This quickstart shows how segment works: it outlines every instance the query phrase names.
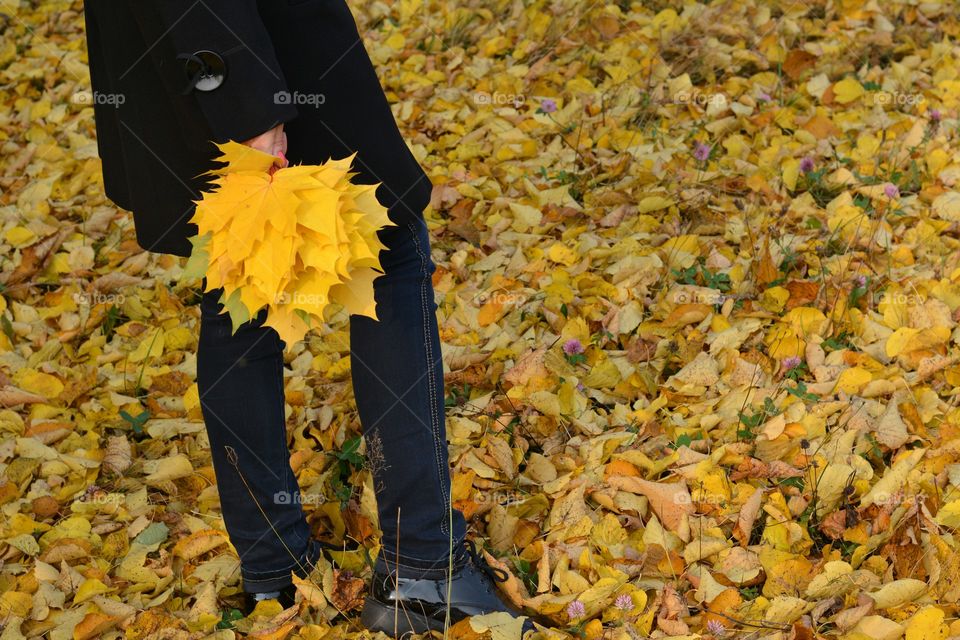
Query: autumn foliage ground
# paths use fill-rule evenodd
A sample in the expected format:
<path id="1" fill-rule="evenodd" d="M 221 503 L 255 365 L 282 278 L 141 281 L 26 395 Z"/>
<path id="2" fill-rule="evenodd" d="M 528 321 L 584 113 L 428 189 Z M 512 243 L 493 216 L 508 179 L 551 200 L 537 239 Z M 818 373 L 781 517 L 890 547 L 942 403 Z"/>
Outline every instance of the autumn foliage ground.
<path id="1" fill-rule="evenodd" d="M 487 549 L 511 571 L 510 596 L 552 620 L 552 637 L 912 638 L 959 636 L 960 412 L 960 327 L 960 158 L 956 151 L 960 81 L 958 8 L 952 3 L 884 0 L 763 0 L 611 2 L 402 0 L 351 3 L 404 135 L 436 184 L 429 212 L 444 355 L 454 499 Z M 3 638 L 353 637 L 377 532 L 366 457 L 352 396 L 346 317 L 341 314 L 289 353 L 286 387 L 292 460 L 316 536 L 348 547 L 303 584 L 301 608 L 237 619 L 238 560 L 224 533 L 195 382 L 199 283 L 181 280 L 183 261 L 138 250 L 128 213 L 120 212 L 102 195 L 79 2 L 1 0 L 0 5 L 0 225 L 0 620 Z M 512 638 L 495 620 L 455 630 L 462 637 Z"/>

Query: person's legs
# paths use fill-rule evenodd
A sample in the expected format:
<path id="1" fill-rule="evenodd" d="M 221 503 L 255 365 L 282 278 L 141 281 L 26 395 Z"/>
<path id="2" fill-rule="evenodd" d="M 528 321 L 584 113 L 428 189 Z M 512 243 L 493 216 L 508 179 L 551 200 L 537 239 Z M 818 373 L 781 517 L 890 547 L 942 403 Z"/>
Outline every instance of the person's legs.
<path id="1" fill-rule="evenodd" d="M 266 312 L 244 324 L 232 335 L 231 321 L 218 302 L 222 290 L 204 293 L 201 303 L 201 325 L 197 355 L 197 381 L 202 411 L 209 439 L 224 521 L 231 541 L 239 554 L 244 590 L 249 593 L 261 593 L 279 590 L 291 584 L 291 570 L 304 578 L 320 556 L 320 546 L 312 538 L 300 503 L 298 485 L 290 466 L 284 412 L 282 341 L 273 328 L 263 326 Z"/>
<path id="2" fill-rule="evenodd" d="M 433 630 L 443 632 L 446 627 L 470 616 L 501 612 L 514 616 L 522 614 L 500 596 L 494 584 L 509 579 L 507 572 L 490 565 L 466 537 L 466 525 L 462 513 L 453 509 L 445 428 L 443 370 L 432 278 L 435 266 L 431 258 L 429 233 L 422 219 L 387 228 L 380 234 L 389 250 L 380 254 L 384 275 L 374 280 L 378 321 L 364 316 L 351 316 L 351 366 L 353 385 L 376 491 L 382 539 L 367 598 L 359 618 L 367 629 L 400 638 Z M 529 619 L 521 622 L 524 631 L 533 629 Z"/>
<path id="3" fill-rule="evenodd" d="M 450 509 L 450 481 L 445 430 L 442 359 L 431 276 L 434 270 L 428 232 L 423 221 L 385 228 L 380 234 L 387 248 L 380 256 L 384 274 L 374 281 L 378 320 L 356 315 L 350 317 L 351 363 L 354 390 L 376 491 L 383 547 L 377 562 L 381 571 L 399 568 L 400 576 L 443 577 L 452 543 L 458 565 L 465 560 L 460 550 L 466 527 L 461 512 Z M 290 468 L 284 417 L 282 342 L 274 329 L 263 326 L 265 311 L 232 334 L 231 321 L 218 302 L 221 290 L 203 294 L 197 370 L 198 390 L 211 447 L 224 518 L 231 540 L 240 555 L 244 587 L 249 592 L 273 591 L 290 584 L 289 571 L 316 561 L 320 546 L 312 540 L 299 502 L 298 484 Z"/>
<path id="4" fill-rule="evenodd" d="M 422 220 L 384 229 L 380 234 L 388 250 L 379 254 L 384 273 L 374 281 L 378 321 L 364 316 L 351 316 L 350 334 L 352 381 L 377 497 L 383 548 L 378 558 L 379 571 L 398 568 L 400 576 L 441 578 L 448 569 L 448 557 L 452 542 L 458 564 L 462 561 L 461 544 L 465 536 L 465 523 L 461 512 L 451 509 L 449 465 L 445 433 L 443 371 L 431 274 L 436 270 L 430 255 L 429 233 Z"/>

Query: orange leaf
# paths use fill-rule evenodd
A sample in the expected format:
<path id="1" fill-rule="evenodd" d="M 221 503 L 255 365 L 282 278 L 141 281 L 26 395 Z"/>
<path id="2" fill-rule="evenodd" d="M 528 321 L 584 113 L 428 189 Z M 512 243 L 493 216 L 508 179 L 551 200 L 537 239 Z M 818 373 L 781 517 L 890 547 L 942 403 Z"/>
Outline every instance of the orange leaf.
<path id="1" fill-rule="evenodd" d="M 759 262 L 755 259 L 753 263 L 753 268 L 756 285 L 760 289 L 764 289 L 779 276 L 779 271 L 771 256 L 769 248 L 769 235 L 764 238 L 764 245 L 760 255 Z"/>

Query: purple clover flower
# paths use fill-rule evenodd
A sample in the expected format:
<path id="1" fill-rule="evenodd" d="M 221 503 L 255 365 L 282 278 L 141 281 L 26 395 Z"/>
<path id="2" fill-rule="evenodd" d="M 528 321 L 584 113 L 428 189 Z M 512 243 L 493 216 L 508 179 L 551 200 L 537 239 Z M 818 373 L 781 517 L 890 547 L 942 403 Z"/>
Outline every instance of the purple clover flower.
<path id="1" fill-rule="evenodd" d="M 622 611 L 628 611 L 632 609 L 634 604 L 632 599 L 629 594 L 624 593 L 618 596 L 617 597 L 614 602 L 614 606 L 618 609 Z"/>
<path id="2" fill-rule="evenodd" d="M 706 627 L 709 633 L 716 636 L 725 634 L 726 628 L 720 620 L 713 619 L 708 621 Z"/>
<path id="3" fill-rule="evenodd" d="M 929 113 L 930 119 L 934 122 L 940 122 L 942 118 L 942 115 L 939 109 L 931 109 Z"/>
<path id="4" fill-rule="evenodd" d="M 702 142 L 697 142 L 694 148 L 693 155 L 696 160 L 703 162 L 709 159 L 712 147 Z"/>
<path id="5" fill-rule="evenodd" d="M 566 612 L 569 618 L 573 620 L 583 617 L 586 613 L 586 609 L 584 603 L 579 600 L 573 600 L 567 605 Z"/>
<path id="6" fill-rule="evenodd" d="M 802 159 L 800 163 L 800 170 L 804 173 L 809 173 L 813 171 L 815 167 L 814 161 L 812 157 L 807 156 Z"/>
<path id="7" fill-rule="evenodd" d="M 792 369 L 800 365 L 803 362 L 799 356 L 789 356 L 783 360 L 783 366 L 788 370 Z"/>
<path id="8" fill-rule="evenodd" d="M 888 198 L 892 199 L 896 199 L 900 197 L 900 193 L 898 187 L 891 183 L 887 183 L 884 187 L 884 193 Z"/>
<path id="9" fill-rule="evenodd" d="M 546 98 L 540 102 L 540 108 L 543 112 L 548 113 L 552 113 L 557 111 L 557 104 L 554 99 Z"/>
<path id="10" fill-rule="evenodd" d="M 568 340 L 564 343 L 562 348 L 565 354 L 569 356 L 570 355 L 581 354 L 584 350 L 583 346 L 579 339 L 573 338 Z"/>

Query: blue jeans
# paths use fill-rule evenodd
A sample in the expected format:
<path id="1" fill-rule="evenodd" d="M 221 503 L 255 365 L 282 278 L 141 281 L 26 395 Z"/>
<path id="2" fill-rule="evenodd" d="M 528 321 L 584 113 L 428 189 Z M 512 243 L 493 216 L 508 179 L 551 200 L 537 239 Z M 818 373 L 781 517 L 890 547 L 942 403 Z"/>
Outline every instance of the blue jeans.
<path id="1" fill-rule="evenodd" d="M 387 250 L 380 253 L 384 274 L 373 281 L 379 321 L 353 314 L 349 319 L 352 382 L 378 503 L 382 550 L 377 559 L 378 570 L 397 569 L 402 577 L 442 577 L 447 570 L 449 545 L 459 546 L 466 528 L 462 514 L 451 507 L 449 466 L 445 431 L 442 359 L 431 276 L 434 271 L 428 231 L 422 219 L 379 231 Z M 291 570 L 304 578 L 320 556 L 320 546 L 311 536 L 300 502 L 297 481 L 290 467 L 284 408 L 282 340 L 273 328 L 263 326 L 266 309 L 231 335 L 231 322 L 218 303 L 221 289 L 203 294 L 197 362 L 197 380 L 226 529 L 240 559 L 244 590 L 251 592 L 273 591 L 291 584 Z"/>

